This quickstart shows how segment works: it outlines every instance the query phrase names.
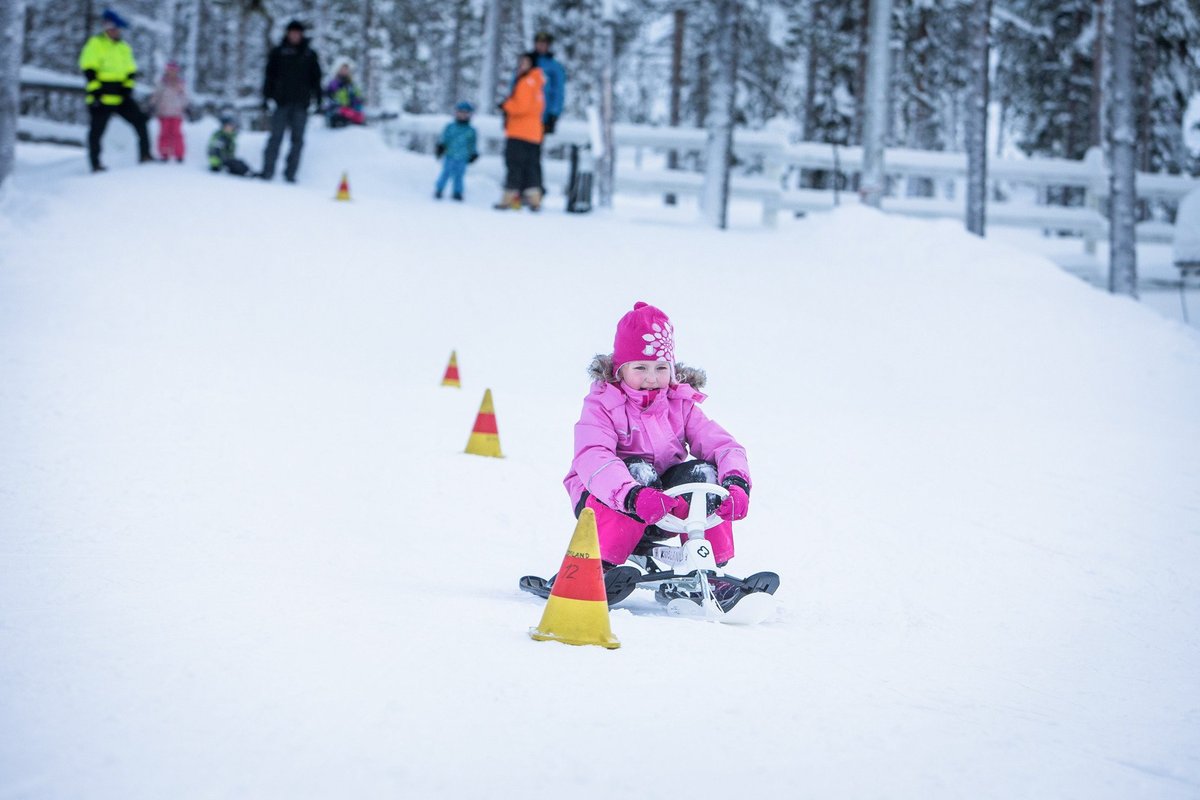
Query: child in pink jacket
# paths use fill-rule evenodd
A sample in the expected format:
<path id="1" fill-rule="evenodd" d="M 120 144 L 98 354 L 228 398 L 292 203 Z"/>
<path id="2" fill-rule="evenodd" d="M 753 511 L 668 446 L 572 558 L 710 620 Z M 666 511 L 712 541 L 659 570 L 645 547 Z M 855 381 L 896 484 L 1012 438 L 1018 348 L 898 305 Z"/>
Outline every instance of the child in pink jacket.
<path id="1" fill-rule="evenodd" d="M 695 481 L 722 484 L 730 494 L 715 510 L 725 521 L 706 533 L 718 565 L 723 565 L 735 555 L 731 522 L 746 517 L 751 482 L 745 450 L 724 428 L 707 418 L 699 406 L 707 397 L 698 391 L 705 384 L 705 372 L 675 363 L 674 329 L 664 312 L 641 301 L 618 322 L 612 356 L 596 356 L 589 371 L 594 380 L 575 429 L 575 457 L 564 481 L 577 517 L 585 507 L 595 510 L 602 561 L 606 569 L 623 564 L 641 540 L 643 533 L 669 513 L 685 518 L 689 508 L 685 499 L 669 497 L 660 490 Z"/>
<path id="2" fill-rule="evenodd" d="M 159 122 L 158 150 L 161 160 L 166 161 L 172 157 L 179 162 L 183 161 L 185 154 L 185 145 L 182 127 L 184 116 L 189 104 L 188 97 L 178 63 L 171 61 L 166 64 L 164 74 L 151 99 L 151 106 Z"/>

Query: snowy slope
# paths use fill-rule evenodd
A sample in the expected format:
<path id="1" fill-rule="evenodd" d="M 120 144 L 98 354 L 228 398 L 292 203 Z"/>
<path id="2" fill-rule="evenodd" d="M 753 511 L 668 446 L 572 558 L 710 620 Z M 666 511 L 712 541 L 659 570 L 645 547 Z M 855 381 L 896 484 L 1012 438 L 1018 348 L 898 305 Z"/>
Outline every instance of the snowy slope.
<path id="1" fill-rule="evenodd" d="M 721 234 L 695 226 L 689 214 L 625 205 L 609 216 L 508 215 L 487 210 L 496 185 L 471 178 L 465 207 L 429 201 L 434 162 L 385 149 L 369 131 L 312 132 L 299 187 L 214 177 L 192 164 L 137 167 L 114 151 L 109 174 L 85 176 L 79 151 L 26 147 L 0 212 L 0 797 L 513 797 L 524 790 L 582 799 L 621 796 L 649 780 L 726 796 L 905 797 L 1197 797 L 1200 786 L 1200 335 L 1084 285 L 1035 256 L 965 236 L 956 226 L 890 218 L 856 207 L 765 231 L 749 226 Z M 554 571 L 574 525 L 562 485 L 590 356 L 609 347 L 615 319 L 639 298 L 664 306 L 676 322 L 680 358 L 709 369 L 709 411 L 747 444 L 756 481 L 751 516 L 739 529 L 735 572 L 779 571 L 785 608 L 777 622 L 748 630 L 666 618 L 641 597 L 612 612 L 620 651 L 530 642 L 542 605 L 515 589 L 518 575 Z M 485 387 L 494 389 L 505 460 L 460 454 Z M 458 349 L 464 389 L 437 387 L 450 349 Z M 349 170 L 354 203 L 330 201 L 342 170 Z M 255 166 L 261 138 L 243 136 L 242 153 Z"/>

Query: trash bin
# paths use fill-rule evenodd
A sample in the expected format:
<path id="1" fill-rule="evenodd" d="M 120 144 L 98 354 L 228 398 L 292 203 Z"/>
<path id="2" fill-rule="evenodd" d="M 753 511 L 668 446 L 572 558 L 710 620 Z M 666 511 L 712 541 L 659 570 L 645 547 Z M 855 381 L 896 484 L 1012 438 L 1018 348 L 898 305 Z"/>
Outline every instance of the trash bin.
<path id="1" fill-rule="evenodd" d="M 1192 191 L 1181 200 L 1178 207 L 1174 227 L 1174 262 L 1184 275 L 1193 274 L 1200 275 L 1200 189 Z"/>
<path id="2" fill-rule="evenodd" d="M 592 188 L 594 180 L 594 163 L 588 146 L 572 145 L 570 151 L 570 167 L 567 194 L 567 204 L 566 209 L 568 213 L 586 213 L 592 211 Z"/>

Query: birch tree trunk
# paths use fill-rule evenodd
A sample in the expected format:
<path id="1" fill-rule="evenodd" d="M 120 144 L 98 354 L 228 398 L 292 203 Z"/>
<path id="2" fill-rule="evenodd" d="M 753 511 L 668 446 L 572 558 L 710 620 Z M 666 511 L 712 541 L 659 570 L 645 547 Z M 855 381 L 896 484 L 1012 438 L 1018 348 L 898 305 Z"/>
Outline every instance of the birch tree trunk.
<path id="1" fill-rule="evenodd" d="M 23 52 L 25 5 L 24 0 L 3 0 L 0 4 L 0 185 L 12 171 L 15 161 L 15 148 L 19 107 L 20 70 Z"/>
<path id="2" fill-rule="evenodd" d="M 712 98 L 708 124 L 703 202 L 703 209 L 707 220 L 714 228 L 725 229 L 728 224 L 728 207 L 738 61 L 736 35 L 739 19 L 739 0 L 717 0 L 716 74 L 712 84 Z"/>
<path id="3" fill-rule="evenodd" d="M 970 0 L 970 48 L 973 71 L 968 84 L 967 111 L 965 123 L 967 156 L 966 229 L 979 236 L 985 236 L 986 218 L 987 156 L 987 131 L 989 96 L 990 22 L 992 0 Z"/>
<path id="4" fill-rule="evenodd" d="M 859 192 L 863 202 L 869 206 L 880 207 L 885 187 L 884 156 L 884 140 L 887 132 L 889 75 L 889 51 L 891 31 L 891 0 L 871 0 L 869 12 L 869 42 L 863 135 L 863 169 Z"/>
<path id="5" fill-rule="evenodd" d="M 1105 46 L 1106 36 L 1105 10 L 1106 0 L 1095 0 L 1093 19 L 1095 34 L 1093 46 L 1093 66 L 1091 98 L 1092 102 L 1090 125 L 1090 138 L 1089 145 L 1093 147 L 1103 147 L 1106 114 L 1104 107 Z"/>
<path id="6" fill-rule="evenodd" d="M 358 62 L 363 91 L 368 107 L 374 107 L 373 99 L 376 95 L 373 82 L 374 78 L 371 61 L 373 54 L 372 46 L 374 22 L 374 5 L 373 0 L 363 0 L 362 19 L 362 31 L 359 46 L 359 53 Z"/>
<path id="7" fill-rule="evenodd" d="M 245 34 L 248 24 L 248 14 L 243 6 L 236 15 L 230 15 L 235 21 L 235 27 L 230 32 L 233 38 L 234 54 L 234 68 L 229 78 L 226 92 L 230 105 L 235 105 L 241 96 L 242 82 L 245 72 L 246 54 L 246 38 Z"/>
<path id="8" fill-rule="evenodd" d="M 499 53 L 500 0 L 485 0 L 483 58 L 481 67 L 479 93 L 479 114 L 496 114 L 496 100 L 495 93 L 497 78 L 497 65 Z"/>
<path id="9" fill-rule="evenodd" d="M 683 54 L 686 25 L 686 9 L 678 8 L 673 11 L 673 24 L 669 121 L 670 127 L 678 127 L 681 121 L 682 90 L 683 78 Z M 679 168 L 679 152 L 673 149 L 668 152 L 667 168 L 674 171 Z M 674 193 L 667 193 L 664 197 L 665 205 L 676 205 L 677 199 Z"/>
<path id="10" fill-rule="evenodd" d="M 451 4 L 453 17 L 448 69 L 445 100 L 446 109 L 452 108 L 461 98 L 460 91 L 462 64 L 463 33 L 465 10 L 464 4 L 461 0 L 457 0 Z"/>
<path id="11" fill-rule="evenodd" d="M 615 148 L 614 125 L 615 108 L 614 102 L 615 58 L 615 21 L 612 16 L 611 6 L 607 3 L 605 11 L 600 89 L 600 112 L 601 134 L 604 150 L 603 157 L 599 159 L 597 176 L 598 206 L 602 208 L 611 208 L 613 204 L 616 152 Z"/>
<path id="12" fill-rule="evenodd" d="M 1110 63 L 1111 123 L 1109 127 L 1109 145 L 1112 169 L 1111 177 L 1110 254 L 1109 285 L 1110 292 L 1137 298 L 1137 281 L 1134 214 L 1136 201 L 1135 168 L 1134 56 L 1136 0 L 1112 0 Z"/>
<path id="13" fill-rule="evenodd" d="M 202 5 L 203 0 L 193 0 L 189 17 L 188 25 L 183 54 L 183 63 L 184 75 L 192 93 L 200 92 L 200 80 L 198 64 L 199 29 L 202 23 L 203 10 Z"/>
<path id="14" fill-rule="evenodd" d="M 817 127 L 815 119 L 815 110 L 817 75 L 819 62 L 818 57 L 820 18 L 819 3 L 813 3 L 810 9 L 805 72 L 806 76 L 802 112 L 802 136 L 805 141 L 815 141 Z"/>

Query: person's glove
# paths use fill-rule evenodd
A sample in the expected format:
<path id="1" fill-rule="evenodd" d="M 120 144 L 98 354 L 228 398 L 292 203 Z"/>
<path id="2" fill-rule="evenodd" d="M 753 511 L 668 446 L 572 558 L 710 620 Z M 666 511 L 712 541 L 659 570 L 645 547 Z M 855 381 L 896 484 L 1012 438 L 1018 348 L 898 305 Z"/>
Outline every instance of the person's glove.
<path id="1" fill-rule="evenodd" d="M 440 142 L 436 144 L 435 151 L 435 157 L 438 159 L 442 158 L 446 151 L 446 145 Z"/>
<path id="2" fill-rule="evenodd" d="M 468 163 L 474 163 L 479 157 L 479 153 L 472 153 L 468 159 Z"/>
<path id="3" fill-rule="evenodd" d="M 740 520 L 745 518 L 748 513 L 749 499 L 745 481 L 739 477 L 732 476 L 723 480 L 722 484 L 730 494 L 716 509 L 716 515 L 727 521 Z"/>
<path id="4" fill-rule="evenodd" d="M 97 74 L 96 70 L 92 69 L 87 69 L 83 72 L 88 83 L 97 79 Z"/>
<path id="5" fill-rule="evenodd" d="M 552 134 L 555 130 L 558 117 L 555 115 L 548 115 L 544 121 L 544 134 Z"/>
<path id="6" fill-rule="evenodd" d="M 660 491 L 649 487 L 637 487 L 630 492 L 626 500 L 626 507 L 639 519 L 648 524 L 655 524 L 669 514 L 682 518 L 686 518 L 689 512 L 689 503 L 681 497 L 671 497 Z"/>

